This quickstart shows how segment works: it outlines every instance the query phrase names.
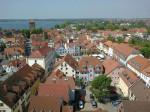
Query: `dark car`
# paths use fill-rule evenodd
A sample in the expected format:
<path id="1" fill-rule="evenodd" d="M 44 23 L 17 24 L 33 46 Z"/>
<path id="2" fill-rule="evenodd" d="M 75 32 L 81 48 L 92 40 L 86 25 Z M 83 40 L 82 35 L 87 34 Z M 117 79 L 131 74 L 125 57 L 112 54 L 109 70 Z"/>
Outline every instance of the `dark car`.
<path id="1" fill-rule="evenodd" d="M 90 100 L 93 101 L 94 101 L 94 97 L 91 93 L 90 95 Z"/>
<path id="2" fill-rule="evenodd" d="M 85 85 L 83 83 L 81 86 L 82 89 L 85 89 Z"/>
<path id="3" fill-rule="evenodd" d="M 97 108 L 97 103 L 95 101 L 91 101 L 92 107 L 92 108 L 96 109 L 94 108 Z"/>
<path id="4" fill-rule="evenodd" d="M 118 93 L 114 90 L 110 90 L 110 94 L 116 94 Z"/>
<path id="5" fill-rule="evenodd" d="M 111 101 L 115 101 L 119 98 L 118 97 L 117 95 L 114 95 L 110 96 L 110 98 Z"/>

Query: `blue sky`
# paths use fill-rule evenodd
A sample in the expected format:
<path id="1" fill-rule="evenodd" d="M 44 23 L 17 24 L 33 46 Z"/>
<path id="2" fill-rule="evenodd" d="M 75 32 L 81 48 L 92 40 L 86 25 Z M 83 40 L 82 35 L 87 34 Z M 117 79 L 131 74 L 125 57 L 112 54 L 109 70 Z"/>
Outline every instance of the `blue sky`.
<path id="1" fill-rule="evenodd" d="M 42 19 L 61 18 L 150 18 L 150 0 L 0 0 L 0 19 Z"/>

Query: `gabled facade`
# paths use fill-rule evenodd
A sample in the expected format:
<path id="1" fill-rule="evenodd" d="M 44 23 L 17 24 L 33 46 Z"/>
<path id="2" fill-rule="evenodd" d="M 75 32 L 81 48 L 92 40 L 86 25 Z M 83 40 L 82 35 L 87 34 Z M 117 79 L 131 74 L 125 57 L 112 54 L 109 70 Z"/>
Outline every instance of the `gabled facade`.
<path id="1" fill-rule="evenodd" d="M 124 43 L 120 44 L 119 44 L 115 46 L 111 49 L 113 49 L 113 57 L 120 63 L 124 66 L 126 66 L 127 62 L 127 61 L 136 56 L 142 56 L 142 54 L 140 54 L 140 52 L 126 44 L 122 44 Z"/>
<path id="2" fill-rule="evenodd" d="M 84 57 L 80 60 L 79 61 L 79 71 L 78 69 L 79 73 L 75 76 L 78 78 L 82 78 L 85 84 L 89 84 L 94 78 L 102 74 L 104 71 L 102 63 L 95 57 Z"/>
<path id="3" fill-rule="evenodd" d="M 128 69 L 125 69 L 125 71 L 124 69 L 120 75 L 119 88 L 120 88 L 122 92 L 125 97 L 128 97 L 128 94 L 129 88 L 133 86 L 139 79 L 136 74 Z"/>
<path id="4" fill-rule="evenodd" d="M 121 72 L 124 70 L 124 67 L 120 64 L 116 61 L 118 60 L 115 60 L 115 59 L 111 57 L 111 58 L 108 59 L 103 62 L 103 65 L 105 69 L 105 76 L 106 74 L 108 78 L 109 76 L 112 80 L 112 85 L 117 86 L 119 86 L 119 80 L 120 76 L 119 78 Z"/>
<path id="5" fill-rule="evenodd" d="M 70 54 L 66 54 L 63 58 L 54 64 L 54 71 L 57 71 L 58 69 L 62 71 L 62 73 L 63 71 L 66 76 L 71 76 L 75 78 L 76 76 L 77 69 L 78 65 L 78 63 Z"/>
<path id="6" fill-rule="evenodd" d="M 26 57 L 27 65 L 28 63 L 31 67 L 34 63 L 36 63 L 42 66 L 45 70 L 46 75 L 50 75 L 49 74 L 52 70 L 53 65 L 55 62 L 55 51 L 51 48 L 47 46 L 45 46 L 41 48 L 33 53 L 27 58 Z"/>
<path id="7" fill-rule="evenodd" d="M 80 56 L 80 45 L 79 47 L 78 43 L 68 43 L 66 44 L 65 45 L 65 49 L 67 50 L 67 54 L 68 53 L 72 56 Z"/>
<path id="8" fill-rule="evenodd" d="M 66 55 L 67 51 L 63 46 L 58 43 L 58 44 L 55 45 L 55 51 L 58 55 L 62 56 Z"/>

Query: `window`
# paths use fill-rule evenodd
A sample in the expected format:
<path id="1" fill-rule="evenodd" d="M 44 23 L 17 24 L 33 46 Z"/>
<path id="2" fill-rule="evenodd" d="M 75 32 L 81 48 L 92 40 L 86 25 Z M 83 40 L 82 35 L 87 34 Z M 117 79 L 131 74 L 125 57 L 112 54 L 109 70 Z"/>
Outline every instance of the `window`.
<path id="1" fill-rule="evenodd" d="M 37 61 L 38 60 L 35 60 L 35 64 Z"/>
<path id="2" fill-rule="evenodd" d="M 60 69 L 63 70 L 63 68 Z"/>
<path id="3" fill-rule="evenodd" d="M 0 112 L 6 112 L 6 110 L 0 110 Z"/>
<path id="4" fill-rule="evenodd" d="M 68 78 L 64 78 L 64 80 L 68 80 Z"/>
<path id="5" fill-rule="evenodd" d="M 56 78 L 52 78 L 52 80 L 56 80 Z"/>
<path id="6" fill-rule="evenodd" d="M 3 106 L 5 105 L 2 103 L 0 103 L 0 107 Z"/>
<path id="7" fill-rule="evenodd" d="M 74 70 L 71 71 L 74 72 Z"/>
<path id="8" fill-rule="evenodd" d="M 68 70 L 68 68 L 65 69 Z"/>
<path id="9" fill-rule="evenodd" d="M 65 73 L 68 74 L 68 72 Z"/>

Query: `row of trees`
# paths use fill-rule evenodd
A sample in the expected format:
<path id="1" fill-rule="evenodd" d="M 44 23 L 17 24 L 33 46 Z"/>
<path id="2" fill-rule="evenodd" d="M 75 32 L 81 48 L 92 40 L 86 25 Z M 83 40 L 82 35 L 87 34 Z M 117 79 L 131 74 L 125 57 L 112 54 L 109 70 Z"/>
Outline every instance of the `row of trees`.
<path id="1" fill-rule="evenodd" d="M 137 23 L 131 23 L 133 22 L 129 23 L 132 25 L 124 26 L 119 25 L 122 23 L 115 23 L 115 20 L 114 22 L 104 21 L 97 21 L 93 22 L 89 21 L 91 22 L 84 23 L 84 25 L 78 24 L 77 26 L 77 30 L 85 29 L 90 30 L 94 30 L 94 31 L 98 30 L 102 30 L 111 29 L 113 31 L 119 29 L 123 31 L 127 31 L 128 29 L 135 28 L 147 28 L 149 31 L 149 35 L 150 33 L 150 27 L 149 29 L 143 21 L 141 21 Z"/>
<path id="2" fill-rule="evenodd" d="M 69 25 L 73 23 L 71 22 L 66 22 L 60 25 L 56 24 L 53 29 L 60 29 L 65 28 Z"/>
<path id="3" fill-rule="evenodd" d="M 35 29 L 31 29 L 31 34 L 39 34 L 43 33 L 43 32 L 42 28 L 37 28 Z"/>

